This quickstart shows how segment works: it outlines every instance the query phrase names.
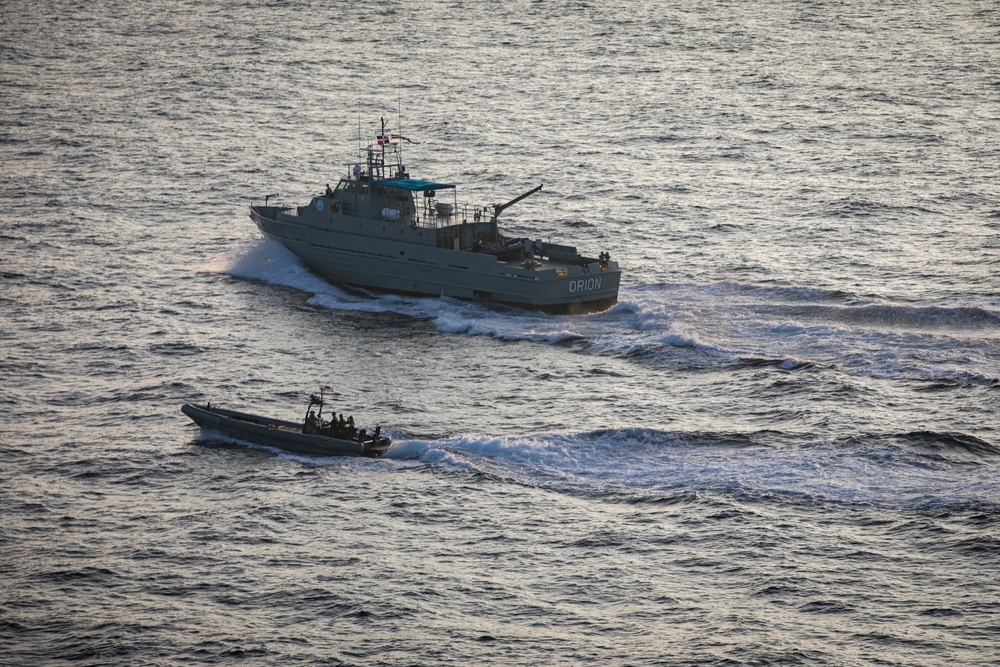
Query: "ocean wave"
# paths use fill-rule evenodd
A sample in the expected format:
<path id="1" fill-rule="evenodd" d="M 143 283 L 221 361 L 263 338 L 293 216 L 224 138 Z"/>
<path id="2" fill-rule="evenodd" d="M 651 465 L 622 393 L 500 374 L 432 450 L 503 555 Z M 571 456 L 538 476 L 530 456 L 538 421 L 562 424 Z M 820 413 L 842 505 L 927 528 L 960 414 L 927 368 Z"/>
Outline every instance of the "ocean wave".
<path id="1" fill-rule="evenodd" d="M 809 369 L 820 365 L 812 362 L 791 357 L 779 358 L 768 358 L 746 357 L 738 360 L 738 366 L 746 368 L 772 367 L 787 371 L 795 371 Z"/>
<path id="2" fill-rule="evenodd" d="M 788 317 L 796 317 L 804 319 L 818 319 L 853 324 L 899 328 L 921 329 L 994 330 L 1000 327 L 1000 313 L 978 307 L 917 306 L 880 304 L 857 306 L 802 305 L 786 307 L 780 311 Z"/>
<path id="3" fill-rule="evenodd" d="M 223 274 L 297 288 L 301 290 L 315 293 L 325 291 L 329 284 L 309 271 L 298 259 L 295 255 L 277 243 L 262 239 L 258 239 L 247 247 L 241 249 L 234 254 L 218 256 L 202 267 L 201 271 Z"/>
<path id="4" fill-rule="evenodd" d="M 971 455 L 977 458 L 986 457 L 1000 457 L 1000 446 L 991 443 L 978 437 L 962 433 L 950 432 L 920 431 L 914 431 L 896 436 L 901 440 L 932 451 L 953 452 L 959 452 Z"/>
<path id="5" fill-rule="evenodd" d="M 826 203 L 822 208 L 818 210 L 817 214 L 824 217 L 843 218 L 852 218 L 890 215 L 895 212 L 909 216 L 915 216 L 934 212 L 923 207 L 909 205 L 903 206 L 877 201 L 867 197 L 851 196 Z"/>
<path id="6" fill-rule="evenodd" d="M 623 286 L 619 303 L 602 313 L 568 316 L 485 306 L 446 298 L 422 298 L 372 293 L 335 286 L 312 273 L 291 253 L 277 243 L 261 240 L 235 255 L 218 258 L 202 269 L 287 286 L 307 293 L 309 305 L 334 310 L 396 314 L 428 321 L 443 334 L 490 337 L 504 341 L 572 345 L 591 355 L 614 357 L 671 369 L 725 369 L 769 365 L 785 371 L 819 367 L 864 375 L 912 380 L 988 384 L 1000 377 L 989 341 L 975 339 L 1000 327 L 1000 313 L 981 307 L 963 306 L 859 303 L 858 297 L 850 292 L 801 286 L 766 286 L 727 281 L 703 285 L 684 283 Z M 929 363 L 922 359 L 936 349 L 938 357 Z M 912 340 L 910 334 L 932 336 Z"/>
<path id="7" fill-rule="evenodd" d="M 488 336 L 502 340 L 515 341 L 545 342 L 554 344 L 585 339 L 585 335 L 569 328 L 570 322 L 558 320 L 554 321 L 537 318 L 535 323 L 525 322 L 525 318 L 531 320 L 531 315 L 515 315 L 511 317 L 505 314 L 498 314 L 478 309 L 467 309 L 456 307 L 448 311 L 442 310 L 433 321 L 435 325 L 441 333 L 465 334 L 476 336 Z"/>
<path id="8" fill-rule="evenodd" d="M 923 507 L 943 504 L 1000 504 L 992 482 L 1000 452 L 998 445 L 968 434 L 923 432 L 868 435 L 830 442 L 819 439 L 803 443 L 801 437 L 770 431 L 747 433 L 683 433 L 652 429 L 603 430 L 580 433 L 544 433 L 515 436 L 462 436 L 433 441 L 405 440 L 394 445 L 385 455 L 390 460 L 427 464 L 440 471 L 485 474 L 492 478 L 574 494 L 622 497 L 644 502 L 679 493 L 704 493 L 743 498 L 776 498 L 785 501 Z"/>
<path id="9" fill-rule="evenodd" d="M 859 296 L 852 292 L 840 289 L 829 289 L 790 285 L 785 286 L 773 285 L 748 284 L 731 281 L 723 281 L 708 285 L 708 289 L 717 294 L 722 294 L 747 296 L 767 302 L 776 301 L 807 302 L 834 302 L 839 303 L 857 300 Z"/>
<path id="10" fill-rule="evenodd" d="M 167 356 L 183 356 L 196 355 L 204 353 L 204 348 L 200 346 L 183 342 L 167 342 L 165 343 L 152 344 L 148 348 L 149 353 Z"/>
<path id="11" fill-rule="evenodd" d="M 686 302 L 709 302 L 728 301 L 773 302 L 850 303 L 859 300 L 860 296 L 852 292 L 844 290 L 791 285 L 766 285 L 727 280 L 708 283 L 654 283 L 626 287 L 634 300 L 628 307 L 634 310 L 649 302 L 660 302 L 666 299 L 680 299 Z"/>

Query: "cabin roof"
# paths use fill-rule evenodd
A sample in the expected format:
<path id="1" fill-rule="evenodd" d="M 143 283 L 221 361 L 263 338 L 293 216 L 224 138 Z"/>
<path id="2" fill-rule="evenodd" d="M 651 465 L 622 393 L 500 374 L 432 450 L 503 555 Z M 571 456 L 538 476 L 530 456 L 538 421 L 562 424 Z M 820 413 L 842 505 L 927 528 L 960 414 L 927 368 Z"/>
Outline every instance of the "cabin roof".
<path id="1" fill-rule="evenodd" d="M 373 184 L 391 188 L 402 189 L 412 191 L 427 191 L 443 189 L 456 188 L 455 184 L 448 184 L 429 181 L 419 179 L 401 178 L 395 179 L 385 179 L 372 182 Z"/>

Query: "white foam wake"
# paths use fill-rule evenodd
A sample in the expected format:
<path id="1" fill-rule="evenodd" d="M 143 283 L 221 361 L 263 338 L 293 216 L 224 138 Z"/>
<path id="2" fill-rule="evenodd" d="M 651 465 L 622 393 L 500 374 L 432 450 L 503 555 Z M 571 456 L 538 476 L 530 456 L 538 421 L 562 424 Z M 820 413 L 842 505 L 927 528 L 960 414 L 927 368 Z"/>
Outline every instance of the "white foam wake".
<path id="1" fill-rule="evenodd" d="M 445 298 L 418 298 L 343 290 L 312 274 L 294 255 L 277 243 L 261 240 L 237 256 L 217 258 L 206 270 L 288 286 L 310 294 L 310 304 L 333 310 L 388 312 L 430 320 L 441 333 L 554 344 L 578 343 L 592 354 L 638 359 L 666 367 L 697 365 L 704 367 L 767 363 L 788 371 L 820 365 L 863 375 L 906 379 L 954 381 L 987 384 L 1000 378 L 1000 346 L 993 325 L 1000 320 L 999 314 L 981 308 L 860 304 L 850 305 L 848 296 L 839 292 L 804 288 L 771 288 L 730 283 L 623 286 L 618 304 L 604 313 L 578 316 L 557 316 L 511 309 L 497 309 Z"/>
<path id="2" fill-rule="evenodd" d="M 776 446 L 754 442 L 753 438 L 720 434 L 680 434 L 644 429 L 627 429 L 578 434 L 547 433 L 522 436 L 464 436 L 434 441 L 407 440 L 394 445 L 385 455 L 392 460 L 426 463 L 444 472 L 477 472 L 531 486 L 572 493 L 624 496 L 640 500 L 655 499 L 678 493 L 707 493 L 740 497 L 779 497 L 806 502 L 918 506 L 989 503 L 1000 504 L 989 467 L 968 469 L 968 459 L 992 463 L 997 453 L 988 447 L 982 456 L 959 450 L 944 457 L 921 448 L 900 448 L 893 438 L 873 437 L 868 445 L 819 442 Z"/>

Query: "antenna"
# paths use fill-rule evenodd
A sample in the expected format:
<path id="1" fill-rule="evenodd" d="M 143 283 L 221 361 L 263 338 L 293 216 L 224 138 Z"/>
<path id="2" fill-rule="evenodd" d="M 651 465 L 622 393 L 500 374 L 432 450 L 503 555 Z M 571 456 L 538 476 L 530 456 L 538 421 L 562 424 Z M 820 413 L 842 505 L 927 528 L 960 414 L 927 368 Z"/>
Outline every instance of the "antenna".
<path id="1" fill-rule="evenodd" d="M 401 93 L 398 93 L 397 108 L 397 133 L 401 136 L 405 136 L 402 129 L 401 116 Z M 402 159 L 402 142 L 399 142 L 397 148 L 399 156 L 399 164 L 403 164 Z"/>

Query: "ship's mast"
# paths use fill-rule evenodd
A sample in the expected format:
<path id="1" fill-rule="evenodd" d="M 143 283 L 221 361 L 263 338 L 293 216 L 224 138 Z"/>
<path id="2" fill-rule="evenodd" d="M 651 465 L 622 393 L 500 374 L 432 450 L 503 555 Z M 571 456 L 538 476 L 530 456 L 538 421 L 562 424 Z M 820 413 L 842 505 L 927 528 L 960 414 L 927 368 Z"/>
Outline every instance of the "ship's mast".
<path id="1" fill-rule="evenodd" d="M 381 179 L 385 178 L 385 158 L 386 146 L 389 140 L 388 136 L 386 134 L 386 123 L 384 117 L 380 117 L 381 127 L 380 135 L 378 140 L 381 148 L 381 158 L 378 178 Z"/>

